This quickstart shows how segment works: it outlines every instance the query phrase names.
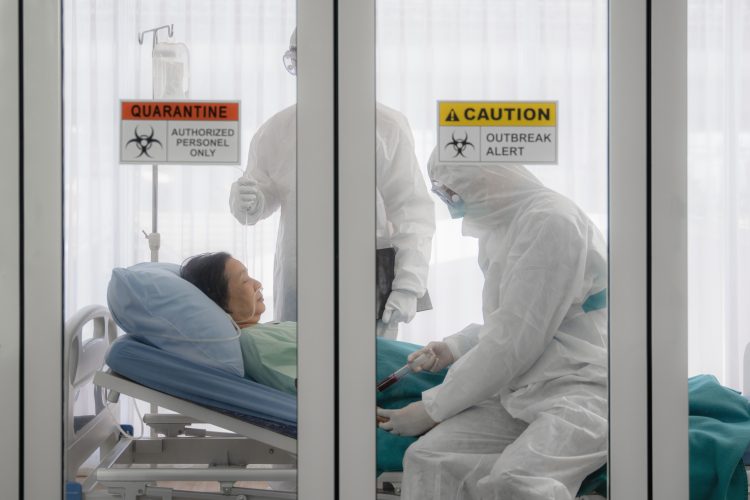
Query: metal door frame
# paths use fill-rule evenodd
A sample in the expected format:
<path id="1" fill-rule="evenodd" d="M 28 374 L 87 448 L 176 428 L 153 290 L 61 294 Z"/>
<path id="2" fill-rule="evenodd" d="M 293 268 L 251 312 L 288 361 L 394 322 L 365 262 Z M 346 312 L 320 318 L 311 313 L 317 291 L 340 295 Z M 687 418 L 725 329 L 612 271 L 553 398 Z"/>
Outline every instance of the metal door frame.
<path id="1" fill-rule="evenodd" d="M 3 326 L 0 330 L 0 378 L 3 382 L 3 410 L 0 414 L 0 427 L 9 431 L 0 434 L 0 461 L 4 464 L 0 471 L 0 483 L 9 498 L 17 498 L 20 492 L 19 476 L 21 469 L 20 438 L 19 433 L 12 430 L 22 428 L 23 422 L 20 410 L 21 394 L 21 297 L 21 191 L 20 187 L 21 177 L 21 91 L 20 12 L 20 2 L 1 2 L 0 7 L 0 67 L 4 68 L 0 80 L 0 94 L 4 97 L 0 103 L 0 149 L 4 157 L 3 179 L 0 183 L 0 199 L 3 205 L 0 215 L 0 225 L 3 229 L 4 244 L 0 245 L 0 315 L 3 319 Z"/>

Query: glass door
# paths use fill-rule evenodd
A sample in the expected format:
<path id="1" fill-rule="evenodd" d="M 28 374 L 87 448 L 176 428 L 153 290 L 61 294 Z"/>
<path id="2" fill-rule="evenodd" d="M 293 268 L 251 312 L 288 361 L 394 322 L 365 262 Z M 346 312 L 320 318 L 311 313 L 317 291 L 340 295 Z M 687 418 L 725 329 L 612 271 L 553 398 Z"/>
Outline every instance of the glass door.
<path id="1" fill-rule="evenodd" d="M 608 493 L 610 498 L 648 498 L 650 457 L 648 275 L 648 140 L 646 4 L 627 2 L 438 2 L 408 3 L 378 1 L 362 7 L 341 6 L 339 95 L 339 148 L 340 376 L 341 489 L 349 496 L 365 488 L 382 497 L 476 498 L 497 495 L 546 498 Z M 566 467 L 554 462 L 564 455 Z"/>
<path id="2" fill-rule="evenodd" d="M 23 494 L 27 498 L 85 498 L 90 495 L 109 495 L 113 498 L 333 497 L 333 252 L 331 196 L 333 141 L 331 83 L 332 9 L 312 2 L 301 8 L 294 2 L 211 1 L 171 2 L 95 2 L 72 0 L 28 9 L 24 33 L 46 33 L 25 38 L 25 112 L 24 215 L 35 224 L 24 225 L 24 302 L 25 430 Z M 35 68 L 50 68 L 44 78 Z M 43 470 L 47 481 L 33 480 Z"/>
<path id="3" fill-rule="evenodd" d="M 73 2 L 63 4 L 63 99 L 65 196 L 65 321 L 89 304 L 106 304 L 117 327 L 118 341 L 109 348 L 106 361 L 112 372 L 92 389 L 77 381 L 69 388 L 67 448 L 85 431 L 74 422 L 103 411 L 132 426 L 133 445 L 141 438 L 160 439 L 166 452 L 173 445 L 201 447 L 216 446 L 214 438 L 173 441 L 172 436 L 222 432 L 244 434 L 236 426 L 203 416 L 198 423 L 176 426 L 171 419 L 197 418 L 187 406 L 160 403 L 159 398 L 132 394 L 143 386 L 196 404 L 236 412 L 247 420 L 259 419 L 279 426 L 278 438 L 268 444 L 278 452 L 271 462 L 281 490 L 295 490 L 296 466 L 296 364 L 296 143 L 288 132 L 296 122 L 295 3 L 227 2 L 221 7 L 210 2 L 192 2 L 177 8 L 171 3 Z M 235 447 L 165 459 L 154 487 L 180 479 L 166 465 L 204 467 L 223 462 L 213 453 L 241 455 L 225 461 L 224 467 L 248 467 L 245 450 Z M 230 384 L 274 380 L 280 406 L 260 413 L 258 408 L 229 405 L 227 400 L 257 386 Z M 88 465 L 83 456 L 68 454 L 67 474 L 81 476 L 81 467 L 97 468 L 101 453 Z M 134 380 L 140 387 L 121 390 L 116 402 L 101 400 L 121 376 Z M 275 334 L 281 354 L 264 363 L 263 341 Z M 256 488 L 261 475 L 257 469 L 229 488 Z M 206 366 L 229 380 L 211 383 L 203 378 Z M 149 378 L 149 356 L 153 356 L 160 385 Z M 119 357 L 127 347 L 140 362 L 137 366 Z M 91 342 L 84 327 L 72 350 Z M 194 391 L 182 392 L 173 383 L 193 385 Z M 189 477 L 176 490 L 194 490 Z M 143 458 L 135 454 L 131 464 L 136 468 Z M 174 355 L 175 366 L 159 356 Z M 94 488 L 91 481 L 81 489 Z"/>
<path id="4" fill-rule="evenodd" d="M 390 144 L 384 145 L 377 161 L 391 167 L 375 181 L 382 194 L 386 217 L 400 209 L 404 222 L 394 216 L 390 245 L 396 249 L 396 275 L 381 321 L 398 330 L 397 343 L 378 340 L 377 358 L 388 358 L 392 349 L 414 352 L 397 364 L 422 372 L 410 374 L 378 395 L 379 414 L 389 421 L 379 423 L 378 439 L 398 442 L 404 449 L 401 491 L 406 496 L 551 498 L 606 490 L 605 469 L 607 453 L 607 173 L 607 4 L 601 1 L 536 4 L 517 2 L 406 5 L 380 1 L 376 7 L 376 137 L 394 135 L 392 122 L 400 123 L 398 148 L 412 148 L 415 168 L 398 186 L 408 192 L 409 204 L 394 209 L 385 187 L 405 164 L 401 156 L 388 165 Z M 414 391 L 414 402 L 391 402 L 397 389 Z"/>

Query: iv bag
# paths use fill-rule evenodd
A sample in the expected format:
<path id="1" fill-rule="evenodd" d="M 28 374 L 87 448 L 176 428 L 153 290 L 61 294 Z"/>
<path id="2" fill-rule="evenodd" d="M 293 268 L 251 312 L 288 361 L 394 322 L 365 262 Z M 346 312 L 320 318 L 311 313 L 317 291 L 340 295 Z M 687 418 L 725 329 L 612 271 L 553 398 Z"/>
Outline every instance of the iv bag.
<path id="1" fill-rule="evenodd" d="M 182 99 L 188 97 L 189 85 L 189 54 L 187 46 L 182 43 L 159 42 L 153 47 L 152 61 L 153 99 Z"/>

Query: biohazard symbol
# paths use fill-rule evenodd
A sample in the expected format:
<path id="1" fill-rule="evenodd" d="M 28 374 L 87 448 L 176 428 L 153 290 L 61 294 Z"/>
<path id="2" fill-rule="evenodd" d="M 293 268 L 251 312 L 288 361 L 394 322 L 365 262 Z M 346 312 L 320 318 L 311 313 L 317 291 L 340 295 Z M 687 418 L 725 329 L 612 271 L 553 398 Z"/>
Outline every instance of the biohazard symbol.
<path id="1" fill-rule="evenodd" d="M 456 139 L 453 132 L 451 138 L 451 142 L 448 142 L 445 147 L 452 146 L 455 152 L 454 157 L 455 158 L 459 156 L 465 157 L 464 152 L 469 145 L 474 148 L 473 144 L 468 141 L 468 133 L 465 132 L 465 139 Z"/>
<path id="2" fill-rule="evenodd" d="M 449 122 L 454 122 L 459 121 L 459 119 L 454 109 L 451 109 L 449 113 L 446 118 L 446 121 Z"/>
<path id="3" fill-rule="evenodd" d="M 138 134 L 138 128 L 136 125 L 134 132 L 135 138 L 130 140 L 126 143 L 126 147 L 130 144 L 134 142 L 141 152 L 135 157 L 138 158 L 145 154 L 147 157 L 152 158 L 149 153 L 149 151 L 155 143 L 164 148 L 160 141 L 154 138 L 154 131 L 153 127 L 148 127 L 151 129 L 150 134 Z"/>

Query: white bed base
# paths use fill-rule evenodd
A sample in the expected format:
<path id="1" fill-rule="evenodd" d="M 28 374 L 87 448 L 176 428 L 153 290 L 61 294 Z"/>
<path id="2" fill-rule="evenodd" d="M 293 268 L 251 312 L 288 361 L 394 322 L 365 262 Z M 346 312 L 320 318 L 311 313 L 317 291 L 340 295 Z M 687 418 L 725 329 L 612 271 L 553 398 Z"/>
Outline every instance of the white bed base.
<path id="1" fill-rule="evenodd" d="M 195 422 L 209 423 L 243 436 L 250 437 L 279 450 L 285 451 L 291 454 L 296 454 L 296 440 L 196 404 L 146 387 L 114 374 L 99 371 L 95 374 L 94 381 L 95 385 L 108 389 L 108 397 L 111 401 L 120 393 L 125 394 L 139 400 L 152 402 L 161 407 L 193 418 Z M 163 414 L 162 419 L 170 419 L 169 414 Z"/>

